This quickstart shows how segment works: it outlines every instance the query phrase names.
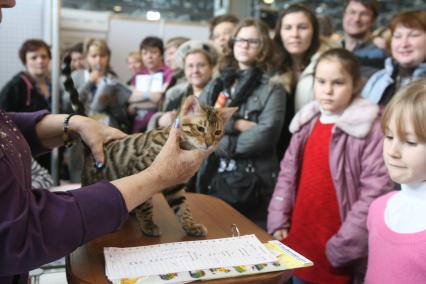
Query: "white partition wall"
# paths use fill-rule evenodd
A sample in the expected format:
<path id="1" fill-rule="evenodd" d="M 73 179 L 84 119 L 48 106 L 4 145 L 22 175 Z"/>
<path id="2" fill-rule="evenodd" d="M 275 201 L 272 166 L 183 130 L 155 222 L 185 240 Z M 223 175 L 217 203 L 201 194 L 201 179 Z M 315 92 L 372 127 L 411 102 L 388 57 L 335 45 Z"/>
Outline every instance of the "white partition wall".
<path id="1" fill-rule="evenodd" d="M 208 40 L 208 25 L 167 20 L 153 21 L 147 21 L 144 17 L 113 15 L 111 12 L 88 11 L 63 8 L 61 20 L 61 47 L 63 49 L 91 37 L 106 39 L 109 46 L 112 52 L 111 64 L 114 70 L 119 76 L 120 80 L 124 82 L 129 79 L 130 74 L 127 68 L 126 59 L 129 52 L 134 50 L 138 50 L 141 40 L 147 36 L 157 36 L 161 38 L 165 41 L 171 37 L 180 36 L 184 36 L 195 39 L 204 40 Z"/>
<path id="2" fill-rule="evenodd" d="M 3 20 L 0 26 L 0 67 L 0 90 L 9 79 L 23 68 L 18 56 L 18 50 L 21 45 L 26 39 L 33 38 L 39 38 L 45 40 L 50 45 L 51 41 L 49 25 L 51 25 L 50 10 L 51 4 L 49 0 L 21 0 L 16 2 L 16 6 L 12 9 L 2 9 L 3 15 Z"/>
<path id="3" fill-rule="evenodd" d="M 202 24 L 186 23 L 171 21 L 149 21 L 134 17 L 112 16 L 110 19 L 109 30 L 107 37 L 108 44 L 112 51 L 111 64 L 123 82 L 129 79 L 130 75 L 127 68 L 126 59 L 129 52 L 133 50 L 138 50 L 140 43 L 145 36 L 156 36 L 161 38 L 165 41 L 171 37 L 180 36 L 188 37 L 193 39 L 204 40 L 208 40 L 208 24 Z"/>
<path id="4" fill-rule="evenodd" d="M 60 23 L 61 33 L 61 48 L 64 49 L 69 47 L 78 42 L 82 42 L 88 38 L 94 38 L 105 39 L 108 31 L 111 12 L 79 10 L 74 9 L 62 8 L 61 11 L 61 19 Z"/>

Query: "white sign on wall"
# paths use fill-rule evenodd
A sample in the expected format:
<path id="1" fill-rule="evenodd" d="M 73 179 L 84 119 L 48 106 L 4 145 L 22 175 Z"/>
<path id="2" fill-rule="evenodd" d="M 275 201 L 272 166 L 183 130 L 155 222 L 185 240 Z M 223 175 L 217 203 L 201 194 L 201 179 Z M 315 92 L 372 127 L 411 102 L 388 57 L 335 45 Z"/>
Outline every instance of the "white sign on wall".
<path id="1" fill-rule="evenodd" d="M 105 12 L 82 10 L 73 9 L 65 8 L 61 8 L 61 29 L 91 31 L 106 32 L 108 31 L 110 12 Z"/>

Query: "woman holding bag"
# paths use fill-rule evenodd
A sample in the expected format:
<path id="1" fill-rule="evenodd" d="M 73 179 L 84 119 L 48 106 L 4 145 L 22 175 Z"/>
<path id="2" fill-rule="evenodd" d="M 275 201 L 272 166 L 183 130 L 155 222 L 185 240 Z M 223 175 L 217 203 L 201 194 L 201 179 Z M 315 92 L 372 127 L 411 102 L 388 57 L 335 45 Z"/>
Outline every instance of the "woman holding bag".
<path id="1" fill-rule="evenodd" d="M 212 157 L 205 161 L 198 175 L 197 184 L 197 191 L 216 196 L 223 199 L 261 227 L 265 228 L 266 216 L 266 209 L 275 184 L 276 176 L 279 166 L 275 151 L 283 121 L 286 100 L 282 86 L 270 84 L 267 71 L 271 69 L 270 55 L 274 46 L 268 35 L 268 28 L 262 22 L 252 19 L 246 19 L 241 22 L 235 30 L 233 37 L 220 61 L 219 75 L 206 86 L 200 97 L 200 101 L 216 107 L 238 107 L 238 110 L 225 126 L 225 133 L 216 152 Z"/>

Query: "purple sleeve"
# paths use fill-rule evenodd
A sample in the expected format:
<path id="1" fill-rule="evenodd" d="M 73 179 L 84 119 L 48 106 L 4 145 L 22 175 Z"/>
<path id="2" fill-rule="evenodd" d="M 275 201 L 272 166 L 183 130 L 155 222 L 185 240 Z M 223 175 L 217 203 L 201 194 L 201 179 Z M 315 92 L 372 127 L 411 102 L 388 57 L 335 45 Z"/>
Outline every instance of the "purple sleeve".
<path id="1" fill-rule="evenodd" d="M 372 201 L 377 198 L 393 190 L 394 185 L 388 174 L 383 158 L 383 136 L 378 119 L 373 126 L 370 134 L 365 140 L 365 147 L 361 159 L 361 173 L 359 179 L 359 195 L 358 200 L 351 205 L 351 208 L 337 233 L 328 240 L 326 247 L 326 255 L 331 264 L 335 267 L 341 267 L 347 265 L 353 261 L 367 256 L 368 252 L 368 234 L 366 225 L 368 210 Z"/>
<path id="2" fill-rule="evenodd" d="M 272 234 L 279 229 L 289 229 L 291 221 L 290 219 L 293 209 L 301 164 L 301 154 L 303 150 L 306 139 L 307 132 L 306 128 L 294 134 L 284 156 L 283 160 L 281 161 L 280 170 L 274 191 L 268 207 L 267 228 L 268 233 Z"/>
<path id="3" fill-rule="evenodd" d="M 17 126 L 26 140 L 31 149 L 31 152 L 36 155 L 50 150 L 45 148 L 41 144 L 36 134 L 36 130 L 35 125 L 45 116 L 50 113 L 46 110 L 41 110 L 41 111 L 26 113 L 15 113 L 11 112 L 7 114 L 11 119 Z"/>
<path id="4" fill-rule="evenodd" d="M 121 194 L 111 183 L 104 181 L 84 188 L 71 191 L 54 193 L 44 190 L 28 190 L 23 187 L 20 181 L 15 178 L 13 173 L 7 174 L 8 169 L 5 163 L 0 163 L 0 173 L 2 173 L 2 181 L 0 185 L 0 218 L 0 275 L 11 275 L 28 271 L 68 254 L 81 245 L 104 234 L 112 232 L 120 228 L 129 215 Z"/>

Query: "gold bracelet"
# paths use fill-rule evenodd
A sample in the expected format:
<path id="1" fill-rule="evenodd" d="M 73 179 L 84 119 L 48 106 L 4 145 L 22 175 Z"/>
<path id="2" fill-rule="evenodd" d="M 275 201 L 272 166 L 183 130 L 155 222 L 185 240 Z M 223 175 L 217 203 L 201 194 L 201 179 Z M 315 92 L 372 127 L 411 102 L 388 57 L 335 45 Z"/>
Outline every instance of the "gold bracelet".
<path id="1" fill-rule="evenodd" d="M 63 126 L 63 136 L 64 146 L 66 147 L 70 147 L 74 142 L 74 141 L 71 137 L 70 133 L 69 132 L 69 121 L 72 116 L 76 115 L 75 113 L 71 113 L 64 119 Z"/>

